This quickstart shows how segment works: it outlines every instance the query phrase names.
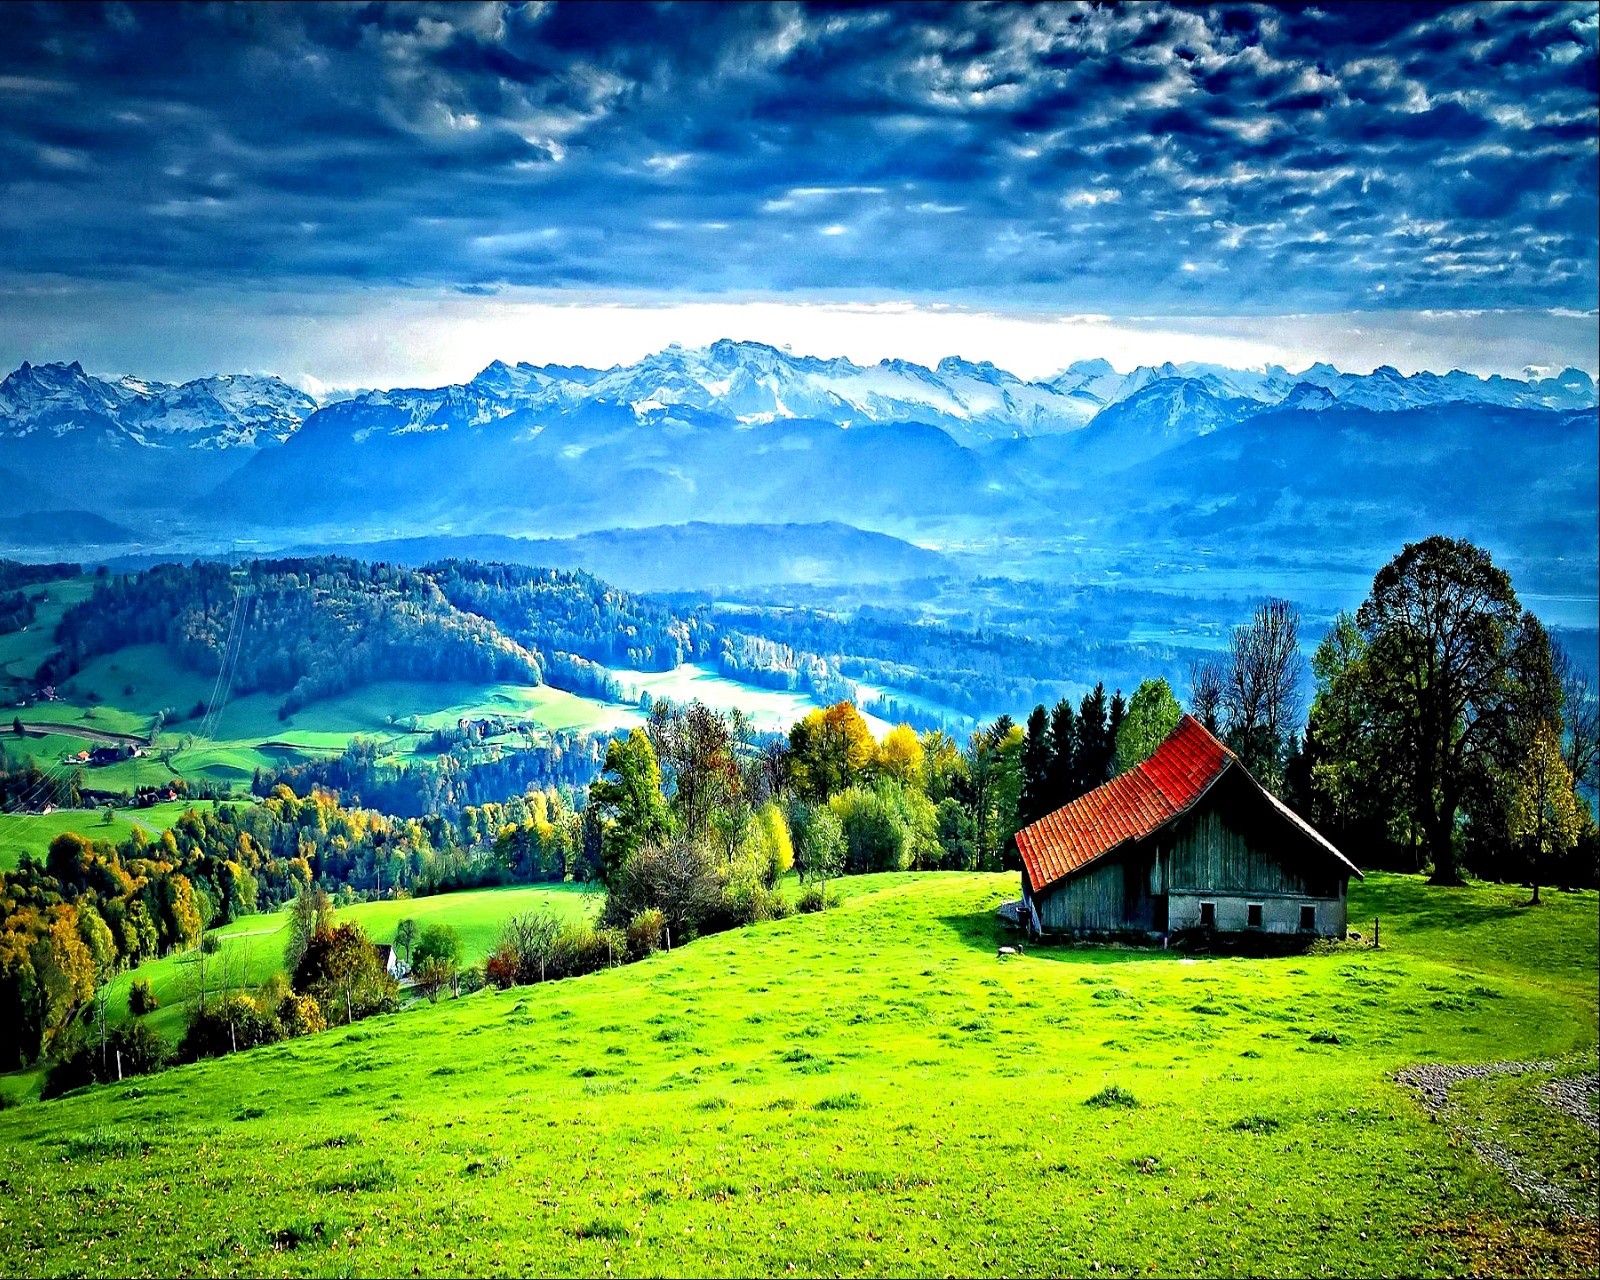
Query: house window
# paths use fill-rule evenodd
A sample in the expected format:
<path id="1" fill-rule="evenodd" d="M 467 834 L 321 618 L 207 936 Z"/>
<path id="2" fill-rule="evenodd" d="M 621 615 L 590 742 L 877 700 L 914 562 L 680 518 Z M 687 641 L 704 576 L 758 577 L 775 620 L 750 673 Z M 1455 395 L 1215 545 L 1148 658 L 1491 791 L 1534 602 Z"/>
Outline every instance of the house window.
<path id="1" fill-rule="evenodd" d="M 1211 928 L 1215 926 L 1216 914 L 1215 904 L 1210 902 L 1201 902 L 1200 907 L 1200 923 L 1202 928 Z"/>
<path id="2" fill-rule="evenodd" d="M 1263 927 L 1263 909 L 1262 904 L 1249 904 L 1247 910 L 1247 921 L 1248 927 L 1255 928 Z"/>
<path id="3" fill-rule="evenodd" d="M 1300 930 L 1305 931 L 1315 931 L 1316 925 L 1315 906 L 1303 905 L 1300 909 Z"/>

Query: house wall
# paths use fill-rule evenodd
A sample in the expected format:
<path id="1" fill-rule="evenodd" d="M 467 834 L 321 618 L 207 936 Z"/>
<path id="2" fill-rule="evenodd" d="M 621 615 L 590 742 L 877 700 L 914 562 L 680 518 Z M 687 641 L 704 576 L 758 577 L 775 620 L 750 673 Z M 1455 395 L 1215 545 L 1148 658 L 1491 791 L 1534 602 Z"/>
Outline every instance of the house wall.
<path id="1" fill-rule="evenodd" d="M 1262 923 L 1258 931 L 1275 934 L 1299 934 L 1301 907 L 1314 907 L 1316 921 L 1314 933 L 1321 937 L 1342 938 L 1346 932 L 1347 906 L 1343 898 L 1316 898 L 1307 896 L 1237 895 L 1214 893 L 1173 893 L 1168 900 L 1169 929 L 1175 931 L 1201 928 L 1201 903 L 1214 902 L 1216 911 L 1215 927 L 1218 932 L 1257 932 L 1248 925 L 1250 904 L 1259 904 L 1262 908 Z"/>
<path id="2" fill-rule="evenodd" d="M 1201 927 L 1201 902 L 1215 903 L 1217 931 L 1249 931 L 1248 910 L 1253 903 L 1262 906 L 1261 932 L 1299 935 L 1301 907 L 1314 907 L 1316 935 L 1336 938 L 1345 936 L 1347 877 L 1327 853 L 1275 812 L 1246 779 L 1225 775 L 1191 812 L 1148 840 L 1108 855 L 1078 874 L 1035 895 L 1024 888 L 1045 932 L 1071 933 L 1162 932 Z"/>
<path id="3" fill-rule="evenodd" d="M 1047 932 L 1113 932 L 1125 929 L 1125 891 L 1123 866 L 1119 860 L 1106 858 L 1081 873 L 1033 897 L 1033 904 L 1038 914 L 1041 928 Z"/>

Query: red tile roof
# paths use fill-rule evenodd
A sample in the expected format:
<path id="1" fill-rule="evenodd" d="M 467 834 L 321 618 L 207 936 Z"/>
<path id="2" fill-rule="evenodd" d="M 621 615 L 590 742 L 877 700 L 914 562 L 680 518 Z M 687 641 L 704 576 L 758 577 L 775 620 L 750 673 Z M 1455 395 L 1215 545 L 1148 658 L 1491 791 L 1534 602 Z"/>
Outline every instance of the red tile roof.
<path id="1" fill-rule="evenodd" d="M 1145 838 L 1190 809 L 1230 767 L 1236 766 L 1246 778 L 1250 777 L 1233 753 L 1191 716 L 1185 715 L 1152 756 L 1140 765 L 1018 831 L 1016 839 L 1034 893 L 1040 891 L 1127 842 Z M 1360 874 L 1335 848 L 1250 778 L 1280 813 L 1354 872 Z"/>

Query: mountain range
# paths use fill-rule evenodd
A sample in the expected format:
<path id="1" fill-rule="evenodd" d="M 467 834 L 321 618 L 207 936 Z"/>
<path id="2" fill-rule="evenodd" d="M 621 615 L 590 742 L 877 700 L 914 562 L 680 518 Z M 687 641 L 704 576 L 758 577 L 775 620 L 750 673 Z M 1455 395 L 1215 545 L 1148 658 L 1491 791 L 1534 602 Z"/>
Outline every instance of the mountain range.
<path id="1" fill-rule="evenodd" d="M 1322 363 L 1299 372 L 1168 363 L 1120 373 L 1104 361 L 1077 362 L 1052 379 L 1028 381 L 990 364 L 947 357 L 932 368 L 894 359 L 873 365 L 793 355 L 762 344 L 725 341 L 698 350 L 672 346 L 634 364 L 607 369 L 494 362 L 465 384 L 361 392 L 324 404 L 275 377 L 233 374 L 178 384 L 92 377 L 77 364 L 24 365 L 0 383 L 0 469 L 12 521 L 0 541 L 61 551 L 104 544 L 107 524 L 75 532 L 75 511 L 128 527 L 146 548 L 370 543 L 415 537 L 508 536 L 580 540 L 542 546 L 597 560 L 627 556 L 644 581 L 684 584 L 701 546 L 716 544 L 727 581 L 744 581 L 762 565 L 795 581 L 826 562 L 830 579 L 848 559 L 840 528 L 890 535 L 1004 572 L 1044 547 L 1208 548 L 1242 556 L 1368 555 L 1366 546 L 1439 529 L 1473 532 L 1520 556 L 1569 565 L 1586 584 L 1595 574 L 1596 384 L 1580 370 L 1524 380 L 1463 374 L 1346 373 Z M 794 539 L 794 555 L 765 554 L 743 572 L 704 525 L 745 527 L 754 547 Z M 944 564 L 878 542 L 869 577 L 924 574 Z M 694 523 L 702 533 L 675 541 L 669 568 L 640 550 L 665 527 Z"/>

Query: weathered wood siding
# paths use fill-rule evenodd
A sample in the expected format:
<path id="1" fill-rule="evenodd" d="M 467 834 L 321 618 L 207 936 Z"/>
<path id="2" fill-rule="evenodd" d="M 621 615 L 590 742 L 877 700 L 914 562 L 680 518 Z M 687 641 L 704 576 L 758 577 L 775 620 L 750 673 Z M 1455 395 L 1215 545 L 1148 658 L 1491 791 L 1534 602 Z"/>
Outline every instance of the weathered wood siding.
<path id="1" fill-rule="evenodd" d="M 1044 931 L 1073 934 L 1168 931 L 1200 927 L 1202 902 L 1211 903 L 1218 931 L 1257 929 L 1271 933 L 1301 932 L 1301 909 L 1312 907 L 1315 921 L 1311 931 L 1324 936 L 1341 937 L 1345 931 L 1347 878 L 1322 848 L 1269 807 L 1247 780 L 1226 774 L 1188 814 L 1148 839 L 1110 853 L 1077 874 L 1036 894 L 1024 888 Z M 1248 925 L 1251 906 L 1260 907 L 1260 925 Z"/>
<path id="2" fill-rule="evenodd" d="M 1224 777 L 1196 808 L 1182 818 L 1170 832 L 1157 835 L 1164 892 L 1261 897 L 1332 898 L 1342 896 L 1342 883 L 1327 855 L 1285 821 L 1250 822 L 1237 815 L 1259 812 L 1259 797 L 1255 806 L 1245 803 L 1231 777 Z"/>
<path id="3" fill-rule="evenodd" d="M 1121 862 L 1110 857 L 1055 886 L 1033 900 L 1042 928 L 1050 932 L 1113 932 L 1126 928 L 1124 911 L 1125 897 L 1124 874 Z"/>

